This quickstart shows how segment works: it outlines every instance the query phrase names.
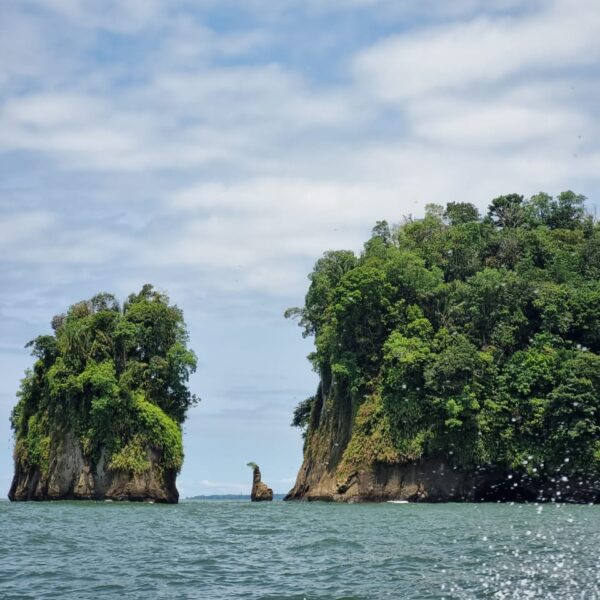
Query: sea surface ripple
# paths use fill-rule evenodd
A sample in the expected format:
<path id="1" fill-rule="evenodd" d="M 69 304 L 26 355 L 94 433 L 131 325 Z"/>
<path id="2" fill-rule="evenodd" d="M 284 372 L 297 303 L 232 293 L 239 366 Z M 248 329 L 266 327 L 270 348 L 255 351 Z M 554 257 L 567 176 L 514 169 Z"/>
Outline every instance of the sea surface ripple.
<path id="1" fill-rule="evenodd" d="M 571 599 L 600 600 L 600 506 L 509 504 L 388 504 L 350 505 L 276 502 L 257 504 L 240 501 L 185 501 L 177 505 L 96 502 L 0 503 L 0 596 L 3 600 L 52 598 L 81 599 L 115 598 L 232 599 L 242 598 L 303 600 L 392 598 L 397 599 Z"/>

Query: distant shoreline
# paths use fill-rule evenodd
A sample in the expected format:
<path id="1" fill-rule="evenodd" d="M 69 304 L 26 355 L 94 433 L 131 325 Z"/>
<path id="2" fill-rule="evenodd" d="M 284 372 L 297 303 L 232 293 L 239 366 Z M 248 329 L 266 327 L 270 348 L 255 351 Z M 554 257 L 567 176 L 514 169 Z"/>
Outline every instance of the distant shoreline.
<path id="1" fill-rule="evenodd" d="M 250 501 L 250 494 L 216 494 L 212 495 L 198 495 L 184 498 L 185 501 L 190 500 L 245 500 Z M 283 500 L 286 494 L 282 493 L 276 493 L 272 496 L 274 500 Z"/>

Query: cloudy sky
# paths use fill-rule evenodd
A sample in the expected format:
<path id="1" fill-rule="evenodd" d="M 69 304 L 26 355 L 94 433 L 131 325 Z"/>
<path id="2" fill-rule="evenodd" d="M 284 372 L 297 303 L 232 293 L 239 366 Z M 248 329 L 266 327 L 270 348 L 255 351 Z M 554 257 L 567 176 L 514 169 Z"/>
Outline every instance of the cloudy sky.
<path id="1" fill-rule="evenodd" d="M 600 198 L 600 3 L 596 0 L 302 0 L 0 0 L 0 495 L 7 493 L 12 471 L 8 417 L 23 370 L 32 362 L 23 344 L 48 330 L 51 316 L 103 289 L 122 298 L 148 281 L 165 290 L 184 311 L 200 366 L 190 385 L 203 399 L 185 425 L 186 462 L 178 482 L 182 495 L 248 491 L 250 475 L 246 462 L 259 462 L 266 480 L 277 492 L 289 489 L 301 461 L 301 438 L 289 425 L 294 404 L 314 392 L 317 380 L 305 358 L 312 346 L 282 314 L 287 306 L 301 304 L 312 264 L 327 248 L 359 249 L 375 220 L 422 214 L 426 202 L 471 201 L 482 207 L 501 193 L 573 190 L 588 195 L 591 207 Z"/>

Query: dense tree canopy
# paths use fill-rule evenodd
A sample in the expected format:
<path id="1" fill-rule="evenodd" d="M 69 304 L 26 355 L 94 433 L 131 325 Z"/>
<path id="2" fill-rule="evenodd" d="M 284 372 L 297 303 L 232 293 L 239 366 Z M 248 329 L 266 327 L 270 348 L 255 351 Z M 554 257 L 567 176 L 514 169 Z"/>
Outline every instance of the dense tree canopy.
<path id="1" fill-rule="evenodd" d="M 467 203 L 428 205 L 424 219 L 409 219 L 391 230 L 385 221 L 378 222 L 360 257 L 348 251 L 327 252 L 315 265 L 304 308 L 288 310 L 290 316 L 298 316 L 305 335 L 315 335 L 316 351 L 309 357 L 332 393 L 347 400 L 354 420 L 353 434 L 344 456 L 346 463 L 407 461 L 426 456 L 445 456 L 461 467 L 495 466 L 521 471 L 533 477 L 580 473 L 600 474 L 600 227 L 584 209 L 584 198 L 569 191 L 554 198 L 541 192 L 527 200 L 515 193 L 495 198 L 483 219 L 475 206 Z M 293 424 L 311 428 L 310 409 L 316 402 L 311 398 L 298 405 Z"/>
<path id="2" fill-rule="evenodd" d="M 12 416 L 12 425 L 16 438 L 16 459 L 27 465 L 40 467 L 43 474 L 53 444 L 58 443 L 66 430 L 73 432 L 81 441 L 84 452 L 97 461 L 103 451 L 109 468 L 140 472 L 148 468 L 147 448 L 160 449 L 164 467 L 178 469 L 182 461 L 181 425 L 189 407 L 197 401 L 187 387 L 188 377 L 196 368 L 196 355 L 187 348 L 188 337 L 181 309 L 169 304 L 169 298 L 146 284 L 138 294 L 131 294 L 121 308 L 113 295 L 104 293 L 71 306 L 67 313 L 52 318 L 53 335 L 44 335 L 28 342 L 36 361 L 23 380 Z"/>

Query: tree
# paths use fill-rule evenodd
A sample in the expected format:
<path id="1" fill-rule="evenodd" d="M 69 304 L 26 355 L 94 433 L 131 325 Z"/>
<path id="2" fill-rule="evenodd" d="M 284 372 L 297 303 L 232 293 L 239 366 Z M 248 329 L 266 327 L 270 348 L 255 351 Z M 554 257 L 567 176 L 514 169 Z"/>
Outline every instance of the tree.
<path id="1" fill-rule="evenodd" d="M 472 203 L 456 202 L 449 202 L 446 206 L 444 214 L 445 218 L 449 221 L 450 225 L 458 225 L 475 221 L 479 221 L 480 217 L 478 209 Z"/>
<path id="2" fill-rule="evenodd" d="M 389 225 L 386 220 L 380 220 L 382 221 L 377 221 L 375 225 L 372 230 L 372 237 L 378 237 L 387 245 L 391 244 L 391 234 Z"/>
<path id="3" fill-rule="evenodd" d="M 285 312 L 285 318 L 299 318 L 299 324 L 304 329 L 303 336 L 316 335 L 327 321 L 327 309 L 332 300 L 335 287 L 344 275 L 356 266 L 358 260 L 352 251 L 328 251 L 316 263 L 312 272 L 308 277 L 311 283 L 305 299 L 305 306 L 301 308 L 288 308 Z"/>
<path id="4" fill-rule="evenodd" d="M 551 211 L 547 218 L 547 223 L 551 229 L 574 229 L 581 225 L 585 215 L 584 203 L 586 198 L 582 195 L 578 195 L 571 191 L 566 191 L 559 194 L 558 199 L 551 203 Z"/>
<path id="5" fill-rule="evenodd" d="M 498 227 L 507 228 L 513 228 L 517 227 L 523 223 L 525 216 L 523 209 L 523 196 L 516 194 L 511 194 L 500 196 L 494 199 L 489 206 L 488 215 Z"/>

